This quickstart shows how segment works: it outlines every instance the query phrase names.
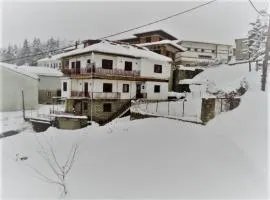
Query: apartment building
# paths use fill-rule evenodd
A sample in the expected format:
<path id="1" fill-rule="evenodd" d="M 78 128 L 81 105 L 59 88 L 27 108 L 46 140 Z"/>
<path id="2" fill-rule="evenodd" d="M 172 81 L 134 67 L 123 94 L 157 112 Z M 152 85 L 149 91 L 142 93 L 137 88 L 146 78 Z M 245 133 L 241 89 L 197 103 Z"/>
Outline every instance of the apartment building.
<path id="1" fill-rule="evenodd" d="M 216 61 L 219 61 L 227 63 L 232 57 L 233 55 L 233 49 L 232 45 L 224 44 L 211 43 L 207 42 L 192 41 L 182 40 L 176 44 L 180 45 L 186 49 L 186 51 L 182 52 L 178 52 L 175 59 L 176 63 L 181 65 L 188 66 L 207 65 Z"/>

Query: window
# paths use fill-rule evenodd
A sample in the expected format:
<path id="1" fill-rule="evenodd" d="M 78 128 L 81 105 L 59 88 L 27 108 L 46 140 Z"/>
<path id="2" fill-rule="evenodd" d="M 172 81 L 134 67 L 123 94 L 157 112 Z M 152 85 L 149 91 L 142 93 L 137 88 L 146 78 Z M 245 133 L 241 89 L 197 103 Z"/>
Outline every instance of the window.
<path id="1" fill-rule="evenodd" d="M 160 85 L 154 85 L 154 93 L 160 93 Z"/>
<path id="2" fill-rule="evenodd" d="M 166 51 L 166 56 L 169 57 L 170 57 L 170 52 L 168 51 Z"/>
<path id="3" fill-rule="evenodd" d="M 67 91 L 67 82 L 63 82 L 63 91 Z"/>
<path id="4" fill-rule="evenodd" d="M 187 48 L 187 51 L 190 51 L 191 49 L 192 48 Z"/>
<path id="5" fill-rule="evenodd" d="M 201 52 L 204 52 L 204 49 L 201 49 Z"/>
<path id="6" fill-rule="evenodd" d="M 111 112 L 112 108 L 111 103 L 104 103 L 103 106 L 103 112 Z"/>
<path id="7" fill-rule="evenodd" d="M 83 106 L 84 110 L 88 110 L 88 102 L 83 102 Z"/>
<path id="8" fill-rule="evenodd" d="M 154 67 L 154 72 L 157 73 L 162 73 L 162 65 L 159 65 L 155 64 Z"/>
<path id="9" fill-rule="evenodd" d="M 123 93 L 128 93 L 129 91 L 129 84 L 123 84 Z"/>
<path id="10" fill-rule="evenodd" d="M 212 53 L 215 53 L 215 50 L 212 50 Z"/>
<path id="11" fill-rule="evenodd" d="M 67 67 L 69 66 L 69 60 L 65 60 L 64 62 L 64 66 Z"/>
<path id="12" fill-rule="evenodd" d="M 159 36 L 159 41 L 162 41 L 164 39 L 160 37 Z"/>
<path id="13" fill-rule="evenodd" d="M 48 98 L 49 97 L 53 96 L 52 95 L 52 94 L 49 90 L 47 93 Z"/>
<path id="14" fill-rule="evenodd" d="M 112 69 L 113 67 L 113 61 L 112 60 L 102 59 L 102 68 L 105 69 Z"/>
<path id="15" fill-rule="evenodd" d="M 132 62 L 125 61 L 125 71 L 132 71 Z"/>
<path id="16" fill-rule="evenodd" d="M 146 37 L 146 43 L 152 42 L 151 41 L 151 37 Z"/>
<path id="17" fill-rule="evenodd" d="M 75 62 L 71 62 L 71 68 L 74 69 L 75 69 Z"/>
<path id="18" fill-rule="evenodd" d="M 87 64 L 90 64 L 91 62 L 91 60 L 89 59 L 87 59 Z"/>
<path id="19" fill-rule="evenodd" d="M 196 48 L 193 50 L 196 52 L 199 50 Z"/>
<path id="20" fill-rule="evenodd" d="M 112 83 L 103 83 L 103 92 L 112 92 Z"/>

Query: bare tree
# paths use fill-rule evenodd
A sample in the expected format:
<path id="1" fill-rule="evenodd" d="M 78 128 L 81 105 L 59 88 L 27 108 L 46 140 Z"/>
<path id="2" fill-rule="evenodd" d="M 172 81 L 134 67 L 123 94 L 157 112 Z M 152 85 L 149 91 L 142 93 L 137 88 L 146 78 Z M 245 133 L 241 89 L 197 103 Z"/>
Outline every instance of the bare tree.
<path id="1" fill-rule="evenodd" d="M 50 168 L 55 176 L 54 178 L 48 176 L 43 173 L 43 172 L 32 166 L 28 165 L 31 169 L 33 169 L 40 179 L 49 183 L 56 184 L 61 186 L 62 190 L 61 196 L 64 197 L 66 196 L 68 192 L 67 188 L 66 181 L 67 176 L 71 170 L 74 163 L 75 159 L 78 149 L 78 144 L 73 144 L 66 159 L 63 163 L 60 163 L 56 156 L 55 151 L 47 139 L 47 146 L 45 147 L 38 139 L 36 135 L 36 139 L 40 147 L 40 150 L 38 150 L 39 155 L 43 158 Z"/>

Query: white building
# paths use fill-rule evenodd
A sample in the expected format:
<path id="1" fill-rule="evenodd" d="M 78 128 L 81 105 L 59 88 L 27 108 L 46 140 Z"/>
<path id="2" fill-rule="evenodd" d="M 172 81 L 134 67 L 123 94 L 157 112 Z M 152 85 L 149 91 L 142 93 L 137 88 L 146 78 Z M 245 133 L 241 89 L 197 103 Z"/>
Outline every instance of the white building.
<path id="1" fill-rule="evenodd" d="M 26 72 L 34 74 L 38 76 L 39 77 L 38 90 L 38 103 L 41 104 L 52 104 L 53 102 L 53 97 L 60 97 L 61 95 L 61 86 L 60 79 L 63 75 L 63 73 L 56 69 L 46 68 L 48 67 L 32 66 L 20 66 L 20 69 L 24 70 Z"/>
<path id="2" fill-rule="evenodd" d="M 29 73 L 17 66 L 5 63 L 0 63 L 0 80 L 1 84 L 0 89 L 1 98 L 0 105 L 0 111 L 13 111 L 22 110 L 22 89 L 24 92 L 25 109 L 36 109 L 38 104 L 38 86 L 39 78 L 36 74 Z"/>
<path id="3" fill-rule="evenodd" d="M 63 58 L 63 71 L 66 76 L 61 79 L 62 85 L 61 95 L 68 99 L 67 104 L 68 113 L 74 109 L 80 114 L 89 113 L 89 103 L 91 99 L 95 100 L 96 113 L 98 117 L 104 119 L 102 112 L 116 113 L 126 102 L 139 97 L 151 100 L 164 100 L 168 98 L 168 84 L 171 73 L 171 65 L 172 59 L 158 54 L 151 51 L 146 48 L 106 41 L 105 41 L 80 49 L 68 52 Z"/>
<path id="4" fill-rule="evenodd" d="M 177 53 L 175 61 L 179 64 L 186 66 L 209 65 L 207 64 L 213 63 L 217 61 L 226 63 L 230 60 L 233 55 L 233 49 L 232 45 L 213 43 L 206 42 L 190 41 L 183 40 L 178 42 L 178 44 L 186 48 L 186 51 Z"/>

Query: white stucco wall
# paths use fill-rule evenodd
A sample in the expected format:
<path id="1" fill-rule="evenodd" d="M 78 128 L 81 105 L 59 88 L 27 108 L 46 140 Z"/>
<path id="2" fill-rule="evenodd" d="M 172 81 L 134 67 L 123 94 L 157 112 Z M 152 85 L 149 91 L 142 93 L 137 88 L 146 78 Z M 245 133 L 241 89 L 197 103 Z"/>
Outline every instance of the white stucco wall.
<path id="1" fill-rule="evenodd" d="M 141 91 L 147 93 L 147 99 L 161 99 L 166 100 L 168 97 L 168 83 L 166 82 L 150 82 L 150 81 L 145 83 L 145 89 Z M 154 86 L 156 85 L 160 85 L 160 93 L 155 93 L 154 90 Z"/>
<path id="2" fill-rule="evenodd" d="M 56 90 L 61 89 L 60 81 L 60 77 L 52 76 L 47 76 L 39 75 L 40 80 L 39 83 L 39 89 L 42 90 Z"/>
<path id="3" fill-rule="evenodd" d="M 64 77 L 60 78 L 61 96 L 63 98 L 69 98 L 71 95 L 71 79 L 67 77 Z M 63 83 L 66 82 L 67 82 L 67 91 L 64 91 L 63 88 Z"/>
<path id="4" fill-rule="evenodd" d="M 141 67 L 140 76 L 145 77 L 149 77 L 165 79 L 169 79 L 171 70 L 171 64 L 168 62 L 157 61 L 153 60 L 145 59 L 141 59 L 140 62 Z M 154 65 L 157 64 L 162 65 L 162 73 L 155 73 L 154 70 Z"/>
<path id="5" fill-rule="evenodd" d="M 61 81 L 61 88 L 62 92 L 61 93 L 62 97 L 69 98 L 71 94 L 71 91 L 79 91 L 84 92 L 85 83 L 87 82 L 88 84 L 88 91 L 91 92 L 92 88 L 92 82 L 93 84 L 93 92 L 96 93 L 103 93 L 103 83 L 111 83 L 112 85 L 112 91 L 113 93 L 118 92 L 120 93 L 120 98 L 123 99 L 128 99 L 133 98 L 136 94 L 136 82 L 134 81 L 113 80 L 97 79 L 93 79 L 91 82 L 91 79 L 72 79 L 72 81 L 69 79 L 62 78 Z M 123 84 L 129 84 L 129 92 L 127 93 L 123 93 Z M 63 82 L 67 82 L 67 90 L 65 93 L 63 90 Z"/>
<path id="6" fill-rule="evenodd" d="M 55 60 L 48 60 L 42 61 L 44 60 L 37 61 L 37 65 L 40 66 L 44 66 L 50 68 L 59 69 L 60 71 L 61 67 L 61 60 L 59 59 Z"/>
<path id="7" fill-rule="evenodd" d="M 13 111 L 22 110 L 22 89 L 24 90 L 25 108 L 28 109 L 36 109 L 38 104 L 38 80 L 28 76 L 20 74 L 9 69 L 2 67 L 0 67 L 0 84 L 1 82 L 0 91 L 1 98 L 0 105 L 0 111 Z"/>

